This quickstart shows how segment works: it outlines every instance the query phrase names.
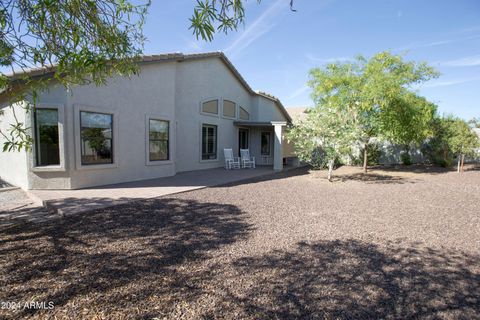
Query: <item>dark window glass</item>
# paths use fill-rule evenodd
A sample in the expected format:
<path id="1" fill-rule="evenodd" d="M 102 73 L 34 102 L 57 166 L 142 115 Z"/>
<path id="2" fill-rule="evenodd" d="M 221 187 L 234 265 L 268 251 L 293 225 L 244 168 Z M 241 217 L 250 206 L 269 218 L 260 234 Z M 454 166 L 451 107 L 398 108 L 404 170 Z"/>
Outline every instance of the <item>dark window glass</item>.
<path id="1" fill-rule="evenodd" d="M 202 159 L 205 160 L 216 159 L 217 157 L 217 126 L 211 125 L 203 125 L 202 128 Z"/>
<path id="2" fill-rule="evenodd" d="M 262 132 L 261 135 L 261 155 L 270 155 L 271 143 L 271 133 L 269 132 Z"/>
<path id="3" fill-rule="evenodd" d="M 36 109 L 35 114 L 35 128 L 36 164 L 37 166 L 60 165 L 59 144 L 58 119 L 58 109 L 45 109 Z"/>
<path id="4" fill-rule="evenodd" d="M 82 165 L 103 164 L 113 163 L 113 115 L 100 113 L 87 112 L 81 111 L 80 114 L 81 142 L 81 161 Z"/>
<path id="5" fill-rule="evenodd" d="M 240 149 L 249 149 L 249 130 L 247 129 L 241 129 L 243 128 L 239 129 L 239 155 L 240 153 Z"/>
<path id="6" fill-rule="evenodd" d="M 169 122 L 167 121 L 149 119 L 149 160 L 154 161 L 169 160 Z"/>

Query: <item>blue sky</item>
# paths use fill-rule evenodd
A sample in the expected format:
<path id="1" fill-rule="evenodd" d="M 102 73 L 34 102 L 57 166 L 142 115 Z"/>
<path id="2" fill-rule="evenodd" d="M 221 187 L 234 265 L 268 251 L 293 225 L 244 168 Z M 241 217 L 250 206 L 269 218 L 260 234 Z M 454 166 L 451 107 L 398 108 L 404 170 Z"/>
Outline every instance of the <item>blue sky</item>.
<path id="1" fill-rule="evenodd" d="M 227 35 L 220 34 L 210 43 L 196 40 L 188 28 L 195 1 L 191 0 L 175 1 L 163 1 L 153 0 L 144 30 L 148 40 L 144 53 L 224 51 L 252 87 L 278 96 L 286 107 L 311 105 L 310 90 L 306 86 L 309 71 L 312 67 L 321 66 L 332 61 L 346 61 L 360 54 L 369 56 L 385 49 L 397 53 L 406 52 L 406 60 L 426 61 L 443 73 L 440 78 L 425 84 L 417 90 L 438 105 L 440 112 L 453 113 L 464 118 L 480 117 L 480 0 L 400 0 L 295 0 L 296 13 L 289 10 L 289 0 L 263 0 L 258 6 L 256 0 L 247 0 L 245 25 Z"/>

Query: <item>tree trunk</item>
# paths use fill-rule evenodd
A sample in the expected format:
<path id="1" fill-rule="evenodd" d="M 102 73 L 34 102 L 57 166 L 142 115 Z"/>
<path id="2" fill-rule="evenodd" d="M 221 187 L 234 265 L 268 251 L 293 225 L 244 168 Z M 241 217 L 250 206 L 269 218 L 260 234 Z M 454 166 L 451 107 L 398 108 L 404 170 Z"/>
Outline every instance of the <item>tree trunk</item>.
<path id="1" fill-rule="evenodd" d="M 465 156 L 463 153 L 461 156 L 461 172 L 464 172 L 464 162 Z"/>
<path id="2" fill-rule="evenodd" d="M 457 164 L 457 173 L 461 172 L 460 171 L 460 167 L 461 157 L 459 154 Z"/>
<path id="3" fill-rule="evenodd" d="M 332 179 L 330 178 L 332 178 L 332 174 L 334 162 L 334 160 L 329 160 L 328 165 L 328 179 L 331 183 Z"/>
<path id="4" fill-rule="evenodd" d="M 364 158 L 363 169 L 364 173 L 367 173 L 368 156 L 368 145 L 369 144 L 365 143 L 364 148 Z"/>

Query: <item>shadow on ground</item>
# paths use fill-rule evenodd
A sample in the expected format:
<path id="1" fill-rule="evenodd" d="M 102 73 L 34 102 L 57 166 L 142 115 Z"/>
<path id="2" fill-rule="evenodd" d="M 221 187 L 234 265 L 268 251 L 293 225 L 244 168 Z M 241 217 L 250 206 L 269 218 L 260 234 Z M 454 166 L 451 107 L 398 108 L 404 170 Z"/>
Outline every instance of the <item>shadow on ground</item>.
<path id="1" fill-rule="evenodd" d="M 357 240 L 299 242 L 286 249 L 272 242 L 266 249 L 254 241 L 256 232 L 249 222 L 249 215 L 232 204 L 209 203 L 170 197 L 117 206 L 39 225 L 28 224 L 0 232 L 0 301 L 53 301 L 55 310 L 0 310 L 0 318 L 115 319 L 210 319 L 215 318 L 270 319 L 480 319 L 480 255 L 451 249 L 428 247 L 420 243 L 392 242 L 370 243 Z"/>
<path id="2" fill-rule="evenodd" d="M 54 301 L 56 317 L 79 318 L 96 316 L 109 318 L 124 314 L 131 314 L 133 318 L 138 318 L 139 307 L 154 309 L 153 296 L 165 298 L 161 305 L 180 296 L 185 299 L 199 294 L 200 289 L 191 280 L 195 275 L 195 264 L 208 258 L 212 251 L 247 237 L 252 227 L 244 221 L 244 214 L 233 205 L 164 198 L 125 205 L 68 218 L 43 225 L 25 225 L 3 231 L 0 237 L 0 272 L 0 301 Z M 0 310 L 0 315 L 15 317 L 27 316 L 46 317 L 45 311 L 21 310 L 10 314 L 8 310 Z"/>
<path id="3" fill-rule="evenodd" d="M 422 247 L 414 244 L 408 247 L 391 244 L 383 247 L 353 240 L 347 241 L 323 241 L 312 243 L 299 243 L 295 251 L 274 251 L 263 256 L 238 259 L 234 264 L 235 270 L 232 276 L 248 283 L 242 290 L 237 290 L 233 284 L 229 289 L 229 293 L 209 316 L 220 313 L 235 314 L 254 319 L 402 319 L 478 319 L 480 315 L 480 256 L 474 256 L 454 251 L 445 251 Z"/>
<path id="4" fill-rule="evenodd" d="M 387 184 L 396 184 L 415 183 L 419 180 L 410 178 L 398 176 L 394 176 L 386 174 L 378 174 L 370 172 L 368 173 L 362 173 L 346 174 L 334 176 L 333 175 L 332 182 L 336 182 L 357 181 L 372 184 L 372 183 Z"/>

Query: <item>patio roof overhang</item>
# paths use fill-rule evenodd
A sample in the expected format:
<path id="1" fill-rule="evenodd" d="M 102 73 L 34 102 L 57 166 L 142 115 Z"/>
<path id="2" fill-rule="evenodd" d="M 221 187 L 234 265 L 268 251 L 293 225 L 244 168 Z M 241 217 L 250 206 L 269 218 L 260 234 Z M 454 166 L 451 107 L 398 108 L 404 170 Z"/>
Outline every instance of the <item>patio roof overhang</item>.
<path id="1" fill-rule="evenodd" d="M 263 122 L 245 121 L 235 121 L 232 123 L 236 126 L 244 126 L 257 127 L 276 126 L 285 126 L 287 125 L 287 121 L 267 121 Z"/>

